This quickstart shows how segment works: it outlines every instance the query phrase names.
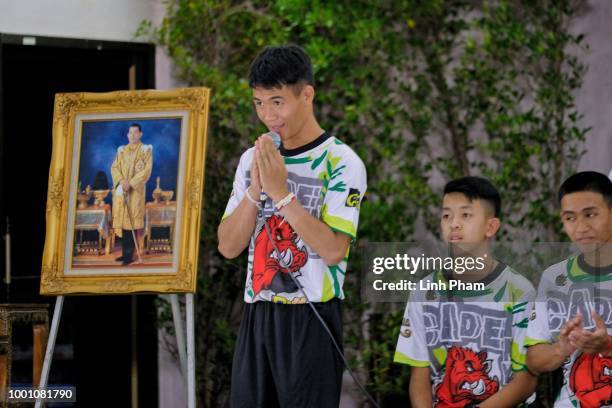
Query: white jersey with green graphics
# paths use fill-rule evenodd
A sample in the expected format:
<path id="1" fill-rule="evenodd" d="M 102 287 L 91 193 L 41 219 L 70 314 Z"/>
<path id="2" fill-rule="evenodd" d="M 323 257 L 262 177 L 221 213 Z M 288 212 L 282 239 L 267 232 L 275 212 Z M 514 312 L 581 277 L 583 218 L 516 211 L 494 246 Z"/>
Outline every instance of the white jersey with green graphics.
<path id="1" fill-rule="evenodd" d="M 602 317 L 608 328 L 608 333 L 612 335 L 612 266 L 601 268 L 594 268 L 585 263 L 582 254 L 554 265 L 544 271 L 538 289 L 537 299 L 534 306 L 533 318 L 527 331 L 526 346 L 532 346 L 538 344 L 556 342 L 563 324 L 580 313 L 583 319 L 583 325 L 587 330 L 596 327 L 591 315 L 593 309 Z M 612 406 L 612 358 L 583 353 L 576 351 L 562 364 L 563 384 L 554 404 L 555 407 L 593 407 Z"/>
<path id="2" fill-rule="evenodd" d="M 288 274 L 293 274 L 304 288 L 309 300 L 316 302 L 324 302 L 334 298 L 344 299 L 343 286 L 349 251 L 339 264 L 330 266 L 297 235 L 291 226 L 274 207 L 272 200 L 267 199 L 263 213 L 280 253 L 276 253 L 264 228 L 263 219 L 259 216 L 249 247 L 248 266 L 244 298 L 245 302 L 266 301 L 282 303 L 304 303 L 305 299 Z M 346 234 L 355 240 L 357 230 L 360 204 L 366 189 L 366 172 L 364 164 L 354 151 L 335 137 L 325 133 L 314 141 L 300 148 L 290 150 L 280 147 L 288 173 L 288 188 L 308 212 L 328 225 L 332 230 Z M 243 199 L 250 184 L 250 170 L 255 148 L 251 148 L 242 155 L 235 176 L 232 193 L 226 208 L 223 218 L 228 217 Z M 284 269 L 279 262 L 279 258 L 289 267 Z"/>
<path id="3" fill-rule="evenodd" d="M 535 292 L 533 285 L 506 265 L 499 263 L 495 269 L 480 281 L 484 285 L 484 290 L 472 291 L 446 291 L 424 290 L 413 291 L 407 304 L 394 358 L 396 362 L 418 367 L 430 367 L 431 373 L 433 402 L 435 407 L 464 407 L 484 401 L 511 381 L 513 372 L 526 370 L 524 341 Z M 424 278 L 422 282 L 447 283 L 451 279 L 442 272 L 435 272 Z"/>

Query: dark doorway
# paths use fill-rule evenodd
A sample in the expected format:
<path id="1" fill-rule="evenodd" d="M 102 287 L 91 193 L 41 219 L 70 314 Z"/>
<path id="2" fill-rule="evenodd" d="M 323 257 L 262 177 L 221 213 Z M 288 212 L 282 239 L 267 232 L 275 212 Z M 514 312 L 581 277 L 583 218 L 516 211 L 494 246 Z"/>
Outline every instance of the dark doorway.
<path id="1" fill-rule="evenodd" d="M 103 92 L 129 89 L 131 80 L 136 89 L 154 88 L 154 46 L 146 44 L 61 39 L 0 34 L 0 188 L 1 232 L 5 233 L 7 216 L 10 221 L 13 280 L 9 299 L 5 290 L 6 285 L 0 283 L 2 302 L 50 303 L 52 311 L 54 298 L 38 296 L 41 264 L 45 235 L 45 216 L 48 175 L 52 142 L 51 136 L 54 95 L 59 92 Z M 132 398 L 131 388 L 133 383 L 132 349 L 133 333 L 137 335 L 138 387 L 138 405 L 142 407 L 157 407 L 157 337 L 154 295 L 134 296 L 96 296 L 68 297 L 65 301 L 49 383 L 76 385 L 77 407 L 113 406 L 130 407 Z M 27 361 L 15 361 L 12 383 L 28 382 Z M 6 254 L 2 245 L 2 266 Z"/>

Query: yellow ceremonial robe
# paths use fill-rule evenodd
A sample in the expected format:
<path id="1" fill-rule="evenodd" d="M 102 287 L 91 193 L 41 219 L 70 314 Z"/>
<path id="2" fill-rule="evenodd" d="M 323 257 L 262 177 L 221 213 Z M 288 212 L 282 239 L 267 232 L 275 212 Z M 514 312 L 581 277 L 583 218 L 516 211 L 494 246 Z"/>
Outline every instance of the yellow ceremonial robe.
<path id="1" fill-rule="evenodd" d="M 113 204 L 112 208 L 113 224 L 114 229 L 118 229 L 135 230 L 144 228 L 145 214 L 146 184 L 150 177 L 152 169 L 152 146 L 139 142 L 132 145 L 129 144 L 119 147 L 114 161 L 111 167 L 111 173 L 113 181 Z M 120 181 L 127 180 L 130 185 L 130 190 L 126 193 L 121 186 Z M 127 210 L 126 197 L 129 208 L 129 214 Z M 117 232 L 121 235 L 121 231 Z"/>

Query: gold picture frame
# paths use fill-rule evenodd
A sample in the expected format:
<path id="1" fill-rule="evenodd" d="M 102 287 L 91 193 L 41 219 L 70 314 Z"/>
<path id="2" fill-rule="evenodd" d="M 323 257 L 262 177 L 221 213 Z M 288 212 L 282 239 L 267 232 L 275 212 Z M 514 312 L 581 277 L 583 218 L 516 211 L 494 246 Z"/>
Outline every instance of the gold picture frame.
<path id="1" fill-rule="evenodd" d="M 62 93 L 56 95 L 53 120 L 53 144 L 50 168 L 46 212 L 46 236 L 42 265 L 40 292 L 44 295 L 86 294 L 171 293 L 195 293 L 203 190 L 210 91 L 206 88 L 184 88 L 165 91 L 147 90 L 100 93 Z M 141 184 L 145 207 L 133 207 L 134 217 L 129 210 L 128 192 L 132 191 L 133 202 L 140 204 L 135 195 L 140 191 L 128 185 L 125 195 L 125 207 L 133 234 L 124 234 L 119 220 L 120 207 L 115 207 L 123 193 L 112 170 L 123 148 L 127 152 L 135 151 L 133 175 L 142 169 L 148 169 Z M 123 263 L 127 257 L 121 248 L 130 236 L 139 260 Z M 126 137 L 133 127 L 140 130 L 141 140 L 134 144 Z M 138 152 L 148 153 L 148 158 L 137 162 Z M 163 195 L 160 180 L 172 189 Z"/>

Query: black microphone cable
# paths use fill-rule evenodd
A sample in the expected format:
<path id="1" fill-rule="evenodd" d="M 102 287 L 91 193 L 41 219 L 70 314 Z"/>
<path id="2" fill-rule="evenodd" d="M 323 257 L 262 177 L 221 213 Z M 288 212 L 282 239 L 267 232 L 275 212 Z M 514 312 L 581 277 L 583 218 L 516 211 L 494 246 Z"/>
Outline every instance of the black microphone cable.
<path id="1" fill-rule="evenodd" d="M 293 274 L 289 270 L 290 265 L 286 265 L 282 259 L 281 254 L 271 233 L 270 228 L 265 218 L 263 210 L 265 207 L 265 201 L 263 198 L 261 204 L 259 211 L 259 214 L 262 219 L 266 233 L 277 255 L 277 260 L 281 266 L 289 271 L 288 274 L 291 278 L 293 282 L 298 288 L 326 332 L 331 340 L 335 348 L 342 360 L 344 365 L 354 381 L 358 386 L 363 395 L 365 395 L 374 407 L 379 408 L 379 406 L 357 378 L 350 366 L 346 358 L 331 331 L 310 300 L 304 290 L 302 285 Z"/>

